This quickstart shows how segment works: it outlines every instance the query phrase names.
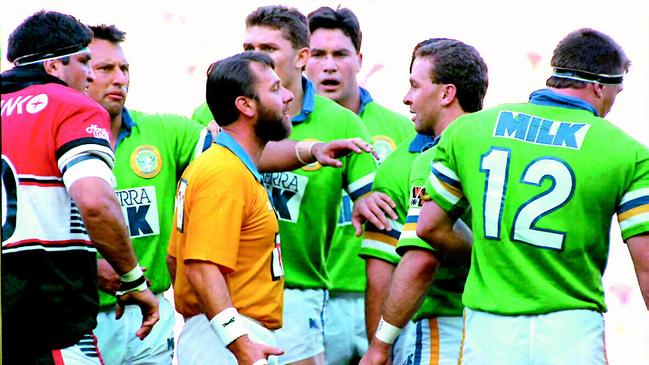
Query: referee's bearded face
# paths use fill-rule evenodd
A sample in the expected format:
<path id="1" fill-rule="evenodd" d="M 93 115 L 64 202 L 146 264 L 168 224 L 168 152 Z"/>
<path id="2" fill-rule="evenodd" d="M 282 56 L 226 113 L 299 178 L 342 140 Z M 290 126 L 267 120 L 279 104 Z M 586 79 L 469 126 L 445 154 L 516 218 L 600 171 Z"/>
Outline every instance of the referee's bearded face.
<path id="1" fill-rule="evenodd" d="M 289 110 L 290 104 L 293 99 L 293 95 L 289 90 L 282 86 L 279 78 L 272 68 L 256 63 L 252 63 L 251 65 L 257 76 L 256 84 L 258 97 L 257 122 L 255 126 L 255 132 L 258 137 L 265 141 L 277 141 L 288 137 L 292 129 Z"/>
<path id="2" fill-rule="evenodd" d="M 92 65 L 95 76 L 95 80 L 89 85 L 88 94 L 91 97 L 106 109 L 112 118 L 120 114 L 125 102 L 127 94 L 130 79 L 129 74 L 129 64 L 124 55 L 120 45 L 106 40 L 94 38 L 89 46 L 92 52 Z"/>

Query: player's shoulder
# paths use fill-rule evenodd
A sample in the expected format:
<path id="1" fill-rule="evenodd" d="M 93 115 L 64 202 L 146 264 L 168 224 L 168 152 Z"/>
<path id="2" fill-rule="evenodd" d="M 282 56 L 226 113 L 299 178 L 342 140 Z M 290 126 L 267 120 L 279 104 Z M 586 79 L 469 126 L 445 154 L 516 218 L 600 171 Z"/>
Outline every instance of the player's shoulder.
<path id="1" fill-rule="evenodd" d="M 365 113 L 370 113 L 373 115 L 379 115 L 384 119 L 388 119 L 397 121 L 397 123 L 402 123 L 411 126 L 412 122 L 406 116 L 386 107 L 376 101 L 372 101 L 367 103 L 365 107 Z"/>
<path id="2" fill-rule="evenodd" d="M 335 119 L 342 118 L 342 121 L 352 121 L 360 123 L 360 118 L 356 114 L 332 100 L 323 96 L 316 94 L 315 96 L 314 113 L 317 113 L 321 117 L 325 116 L 330 119 Z"/>

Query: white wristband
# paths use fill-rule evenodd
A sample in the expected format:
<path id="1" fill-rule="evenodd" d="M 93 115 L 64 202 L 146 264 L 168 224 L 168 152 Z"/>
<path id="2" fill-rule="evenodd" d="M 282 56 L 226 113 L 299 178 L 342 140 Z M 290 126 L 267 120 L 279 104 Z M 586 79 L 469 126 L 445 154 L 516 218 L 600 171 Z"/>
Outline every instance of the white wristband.
<path id="1" fill-rule="evenodd" d="M 299 141 L 295 146 L 295 150 L 296 156 L 299 162 L 305 165 L 309 164 L 309 162 L 308 162 L 303 159 L 302 160 L 301 153 L 302 153 L 306 151 L 307 152 L 309 157 L 308 159 L 314 159 L 312 152 L 312 149 L 315 144 L 320 143 L 319 141 Z"/>
<path id="2" fill-rule="evenodd" d="M 214 316 L 210 321 L 210 325 L 225 346 L 227 346 L 232 342 L 243 335 L 247 335 L 248 333 L 236 309 L 232 307 L 229 307 Z"/>
<path id="3" fill-rule="evenodd" d="M 381 317 L 380 321 L 377 328 L 375 335 L 376 338 L 388 344 L 393 344 L 394 342 L 401 332 L 402 328 L 397 327 L 387 322 Z"/>

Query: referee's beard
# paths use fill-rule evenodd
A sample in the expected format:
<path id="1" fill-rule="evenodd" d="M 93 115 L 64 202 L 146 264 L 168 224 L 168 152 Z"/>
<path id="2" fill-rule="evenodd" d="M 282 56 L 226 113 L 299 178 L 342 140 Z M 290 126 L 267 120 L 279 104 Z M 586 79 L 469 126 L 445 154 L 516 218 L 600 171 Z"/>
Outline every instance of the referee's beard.
<path id="1" fill-rule="evenodd" d="M 257 137 L 264 141 L 277 141 L 285 139 L 290 135 L 292 128 L 289 115 L 280 110 L 275 110 L 262 106 L 259 112 L 259 117 L 255 126 L 255 133 Z"/>

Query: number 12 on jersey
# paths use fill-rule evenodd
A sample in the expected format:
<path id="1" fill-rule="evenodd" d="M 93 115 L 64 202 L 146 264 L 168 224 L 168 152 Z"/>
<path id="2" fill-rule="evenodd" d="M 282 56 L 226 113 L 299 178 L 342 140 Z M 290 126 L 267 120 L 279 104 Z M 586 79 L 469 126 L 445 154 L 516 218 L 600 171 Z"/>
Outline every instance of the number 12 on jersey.
<path id="1" fill-rule="evenodd" d="M 525 168 L 518 183 L 532 185 L 540 187 L 545 179 L 549 179 L 552 185 L 546 190 L 524 202 L 511 202 L 517 204 L 523 203 L 517 208 L 512 227 L 511 239 L 517 241 L 544 248 L 562 250 L 565 239 L 566 233 L 547 229 L 536 228 L 536 224 L 540 219 L 565 205 L 573 195 L 575 182 L 575 176 L 573 171 L 565 161 L 554 157 L 539 157 L 530 162 Z M 481 156 L 480 171 L 486 175 L 483 205 L 483 214 L 484 234 L 487 239 L 501 240 L 501 227 L 507 191 L 511 177 L 509 173 L 512 151 L 506 148 L 492 147 L 489 151 Z"/>

